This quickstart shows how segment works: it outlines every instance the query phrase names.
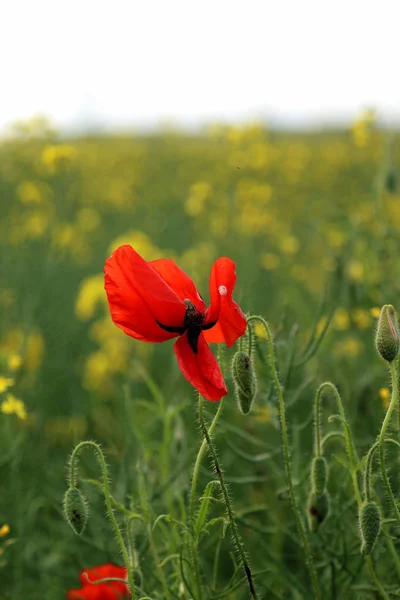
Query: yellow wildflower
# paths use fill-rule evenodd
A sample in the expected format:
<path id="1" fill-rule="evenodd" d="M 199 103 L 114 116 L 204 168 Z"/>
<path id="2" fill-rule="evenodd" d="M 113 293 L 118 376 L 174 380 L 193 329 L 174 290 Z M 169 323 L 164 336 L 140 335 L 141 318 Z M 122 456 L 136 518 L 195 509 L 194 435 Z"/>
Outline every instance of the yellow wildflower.
<path id="1" fill-rule="evenodd" d="M 293 277 L 297 280 L 302 282 L 307 280 L 309 274 L 309 270 L 303 265 L 294 265 L 291 270 L 291 273 Z"/>
<path id="2" fill-rule="evenodd" d="M 327 235 L 327 240 L 329 245 L 334 248 L 338 248 L 342 247 L 346 239 L 346 238 L 345 234 L 341 231 L 335 228 L 332 228 L 328 230 Z"/>
<path id="3" fill-rule="evenodd" d="M 268 270 L 274 270 L 278 268 L 280 264 L 280 258 L 276 254 L 270 253 L 263 253 L 261 256 L 261 260 L 260 260 L 262 267 L 263 267 Z"/>
<path id="4" fill-rule="evenodd" d="M 383 406 L 387 409 L 389 407 L 390 403 L 391 394 L 389 389 L 386 387 L 382 388 L 381 387 L 378 393 L 379 393 L 379 397 L 382 401 Z"/>
<path id="5" fill-rule="evenodd" d="M 77 217 L 77 221 L 78 227 L 82 230 L 86 232 L 90 232 L 95 230 L 101 223 L 101 219 L 99 213 L 95 210 L 91 208 L 83 208 L 78 211 Z"/>
<path id="6" fill-rule="evenodd" d="M 54 246 L 61 249 L 65 249 L 73 246 L 76 242 L 76 232 L 73 226 L 69 223 L 62 223 L 54 227 L 52 234 L 53 242 Z"/>
<path id="7" fill-rule="evenodd" d="M 80 285 L 78 296 L 75 306 L 75 313 L 80 320 L 85 321 L 93 317 L 98 306 L 106 302 L 106 297 L 104 289 L 104 278 L 103 274 L 100 274 L 84 279 Z"/>
<path id="8" fill-rule="evenodd" d="M 149 237 L 143 232 L 136 230 L 131 230 L 122 234 L 117 238 L 112 241 L 108 248 L 110 254 L 120 246 L 125 244 L 130 245 L 142 256 L 148 261 L 160 258 L 162 254 L 159 248 L 154 245 Z"/>
<path id="9" fill-rule="evenodd" d="M 10 371 L 14 371 L 18 370 L 22 363 L 22 357 L 18 354 L 13 354 L 9 355 L 7 359 L 7 364 Z"/>
<path id="10" fill-rule="evenodd" d="M 352 125 L 352 131 L 354 143 L 359 147 L 366 147 L 371 137 L 371 132 L 376 121 L 376 115 L 375 111 L 371 109 L 367 109 L 362 112 Z"/>
<path id="11" fill-rule="evenodd" d="M 293 255 L 297 253 L 299 249 L 300 245 L 298 239 L 293 236 L 289 235 L 282 237 L 279 241 L 279 245 L 282 252 L 288 255 Z"/>
<path id="12" fill-rule="evenodd" d="M 10 530 L 10 526 L 7 524 L 3 524 L 0 529 L 0 537 L 4 537 L 9 534 Z"/>
<path id="13" fill-rule="evenodd" d="M 352 311 L 351 316 L 352 314 L 352 318 L 356 325 L 359 329 L 364 329 L 368 328 L 371 324 L 372 320 L 370 312 L 362 308 L 357 308 Z"/>
<path id="14" fill-rule="evenodd" d="M 381 308 L 376 306 L 370 309 L 370 313 L 372 317 L 377 319 L 380 316 Z"/>
<path id="15" fill-rule="evenodd" d="M 45 351 L 45 342 L 42 334 L 38 330 L 28 336 L 26 343 L 25 356 L 25 361 L 26 369 L 30 372 L 36 371 L 40 366 L 42 362 Z"/>
<path id="16" fill-rule="evenodd" d="M 42 164 L 46 167 L 49 172 L 54 173 L 57 171 L 58 167 L 63 166 L 71 162 L 74 158 L 76 154 L 76 150 L 73 146 L 66 144 L 59 145 L 50 145 L 45 147 L 42 152 L 41 159 Z"/>
<path id="17" fill-rule="evenodd" d="M 261 322 L 257 321 L 253 326 L 254 327 L 254 331 L 257 337 L 261 339 L 265 339 L 267 338 L 267 334 L 265 328 Z"/>
<path id="18" fill-rule="evenodd" d="M 339 330 L 345 330 L 349 328 L 350 324 L 350 320 L 348 311 L 344 308 L 343 307 L 339 307 L 335 312 L 334 318 L 333 323 L 334 321 L 334 326 Z"/>
<path id="19" fill-rule="evenodd" d="M 30 181 L 24 181 L 18 185 L 17 190 L 17 195 L 19 199 L 22 203 L 26 205 L 33 204 L 40 204 L 42 200 L 42 195 L 41 190 L 38 184 L 34 182 Z"/>
<path id="20" fill-rule="evenodd" d="M 0 393 L 2 393 L 4 392 L 10 387 L 14 384 L 14 379 L 10 378 L 5 378 L 4 376 L 0 376 Z"/>
<path id="21" fill-rule="evenodd" d="M 389 388 L 385 387 L 379 389 L 379 397 L 384 401 L 389 400 L 391 395 Z"/>
<path id="22" fill-rule="evenodd" d="M 207 182 L 203 181 L 199 181 L 192 185 L 191 187 L 189 196 L 185 203 L 185 209 L 187 213 L 191 216 L 196 216 L 202 212 L 204 208 L 204 204 L 207 199 L 211 196 L 212 190 L 211 185 Z"/>
<path id="23" fill-rule="evenodd" d="M 354 260 L 349 263 L 347 268 L 347 272 L 350 278 L 359 283 L 363 280 L 364 274 L 364 267 L 363 265 L 360 261 Z"/>
<path id="24" fill-rule="evenodd" d="M 344 340 L 338 343 L 335 347 L 334 352 L 336 356 L 349 358 L 350 357 L 355 357 L 359 355 L 363 349 L 363 345 L 362 341 L 354 337 L 349 337 Z"/>
<path id="25" fill-rule="evenodd" d="M 27 420 L 27 414 L 26 409 L 24 404 L 21 400 L 16 398 L 14 395 L 9 393 L 6 400 L 1 403 L 0 409 L 2 413 L 7 414 L 15 414 L 19 419 L 23 420 Z"/>
<path id="26" fill-rule="evenodd" d="M 36 212 L 29 216 L 26 221 L 24 226 L 24 230 L 26 238 L 31 239 L 38 239 L 42 237 L 46 231 L 48 227 L 49 223 L 49 218 L 47 214 L 43 212 Z"/>
<path id="27" fill-rule="evenodd" d="M 263 406 L 261 407 L 255 411 L 254 417 L 256 421 L 263 423 L 270 423 L 271 421 L 271 414 L 270 410 L 268 406 Z"/>
<path id="28" fill-rule="evenodd" d="M 83 387 L 88 390 L 95 390 L 105 392 L 110 384 L 110 376 L 112 369 L 111 362 L 106 354 L 100 350 L 89 355 L 86 361 L 83 383 Z"/>

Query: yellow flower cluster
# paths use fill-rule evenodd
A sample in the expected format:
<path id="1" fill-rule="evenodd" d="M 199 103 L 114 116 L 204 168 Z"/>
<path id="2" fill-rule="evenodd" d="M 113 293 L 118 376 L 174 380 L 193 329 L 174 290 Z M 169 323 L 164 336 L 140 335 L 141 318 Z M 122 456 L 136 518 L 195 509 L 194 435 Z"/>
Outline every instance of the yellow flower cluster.
<path id="1" fill-rule="evenodd" d="M 17 398 L 12 394 L 8 392 L 6 399 L 1 403 L 0 407 L 0 411 L 4 414 L 10 415 L 11 414 L 15 414 L 19 419 L 23 420 L 27 420 L 27 412 L 23 401 Z"/>

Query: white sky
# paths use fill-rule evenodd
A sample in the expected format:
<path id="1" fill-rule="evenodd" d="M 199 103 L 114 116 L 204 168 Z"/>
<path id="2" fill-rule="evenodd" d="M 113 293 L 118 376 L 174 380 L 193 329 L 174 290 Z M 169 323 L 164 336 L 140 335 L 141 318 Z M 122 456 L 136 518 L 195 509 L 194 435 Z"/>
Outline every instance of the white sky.
<path id="1" fill-rule="evenodd" d="M 280 124 L 300 125 L 353 118 L 364 107 L 374 107 L 384 119 L 400 121 L 400 0 L 72 0 L 0 0 L 0 130 L 14 120 L 42 113 L 51 116 L 60 126 L 153 126 L 168 120 L 190 125 L 217 120 L 249 120 L 261 116 Z"/>

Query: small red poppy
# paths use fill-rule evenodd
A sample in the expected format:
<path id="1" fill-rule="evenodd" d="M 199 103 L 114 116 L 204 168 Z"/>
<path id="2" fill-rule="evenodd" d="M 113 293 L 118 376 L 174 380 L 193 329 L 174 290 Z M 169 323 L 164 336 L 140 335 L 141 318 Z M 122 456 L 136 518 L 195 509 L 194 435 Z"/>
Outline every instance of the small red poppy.
<path id="1" fill-rule="evenodd" d="M 118 248 L 105 263 L 105 285 L 112 319 L 125 333 L 138 340 L 149 342 L 163 342 L 179 336 L 174 345 L 174 349 L 180 369 L 185 377 L 206 399 L 216 401 L 228 394 L 219 365 L 207 342 L 216 343 L 226 343 L 229 348 L 246 330 L 246 319 L 240 308 L 231 298 L 236 279 L 235 264 L 231 259 L 224 257 L 217 259 L 212 268 L 210 279 L 210 305 L 207 309 L 193 281 L 171 259 L 162 259 L 146 262 L 129 244 Z"/>
<path id="2" fill-rule="evenodd" d="M 127 585 L 121 582 L 113 581 L 97 584 L 90 583 L 106 578 L 115 578 L 126 579 L 127 572 L 125 567 L 120 567 L 109 563 L 89 569 L 84 569 L 79 576 L 80 580 L 83 585 L 80 589 L 72 590 L 68 591 L 66 595 L 69 600 L 117 600 L 130 597 L 129 589 Z M 89 579 L 86 578 L 85 573 Z"/>

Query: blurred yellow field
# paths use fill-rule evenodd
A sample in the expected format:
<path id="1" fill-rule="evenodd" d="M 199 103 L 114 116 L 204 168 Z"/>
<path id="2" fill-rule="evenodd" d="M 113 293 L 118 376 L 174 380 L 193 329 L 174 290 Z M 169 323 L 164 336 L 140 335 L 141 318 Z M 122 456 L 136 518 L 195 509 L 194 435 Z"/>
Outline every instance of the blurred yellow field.
<path id="1" fill-rule="evenodd" d="M 311 583 L 289 498 L 280 448 L 279 395 L 268 365 L 268 337 L 261 321 L 252 323 L 253 346 L 258 392 L 248 416 L 239 411 L 232 393 L 237 382 L 228 367 L 235 352 L 247 348 L 248 334 L 224 355 L 222 365 L 229 393 L 214 439 L 235 503 L 237 524 L 250 557 L 259 595 L 253 595 L 227 531 L 232 528 L 218 493 L 205 486 L 216 477 L 205 457 L 199 471 L 198 498 L 209 498 L 195 544 L 181 523 L 187 523 L 193 467 L 202 437 L 196 418 L 196 393 L 178 369 L 170 343 L 150 344 L 130 338 L 112 323 L 104 287 L 103 263 L 120 245 L 129 244 L 147 261 L 170 257 L 194 280 L 208 307 L 209 272 L 218 257 L 230 257 L 236 265 L 235 299 L 247 315 L 264 315 L 274 334 L 277 365 L 286 402 L 294 486 L 302 516 L 306 515 L 309 471 L 315 447 L 313 437 L 313 399 L 320 384 L 329 379 L 339 388 L 361 460 L 375 440 L 390 400 L 388 375 L 373 346 L 374 329 L 383 304 L 400 308 L 400 194 L 397 180 L 400 162 L 399 133 L 382 130 L 368 110 L 346 130 L 294 133 L 269 130 L 263 123 L 245 126 L 211 126 L 196 135 L 167 131 L 155 134 L 61 138 L 45 121 L 35 120 L 18 127 L 0 146 L 0 466 L 0 598 L 59 599 L 76 586 L 78 574 L 84 567 L 124 562 L 104 509 L 96 462 L 82 453 L 80 475 L 92 512 L 82 539 L 75 536 L 62 517 L 62 499 L 65 489 L 65 463 L 75 444 L 86 438 L 100 443 L 109 463 L 115 501 L 133 522 L 136 598 L 168 599 L 318 598 Z M 325 455 L 329 463 L 330 515 L 317 535 L 311 525 L 310 542 L 323 598 L 389 598 L 398 595 L 397 527 L 387 520 L 373 559 L 362 561 L 351 475 L 343 468 L 344 446 L 332 438 Z M 322 411 L 326 432 L 341 430 L 340 419 L 328 420 L 339 409 L 327 396 Z M 382 483 L 376 480 L 376 492 L 389 519 Z M 219 405 L 205 403 L 206 419 L 214 417 Z M 361 483 L 362 467 L 354 464 L 349 470 Z M 392 467 L 398 464 L 397 449 L 389 449 Z M 394 493 L 399 491 L 395 468 L 391 468 Z"/>

